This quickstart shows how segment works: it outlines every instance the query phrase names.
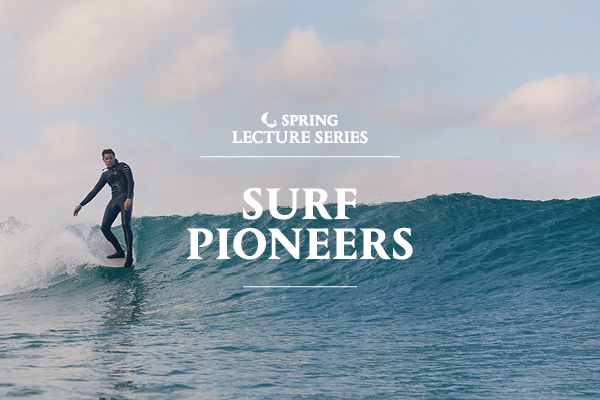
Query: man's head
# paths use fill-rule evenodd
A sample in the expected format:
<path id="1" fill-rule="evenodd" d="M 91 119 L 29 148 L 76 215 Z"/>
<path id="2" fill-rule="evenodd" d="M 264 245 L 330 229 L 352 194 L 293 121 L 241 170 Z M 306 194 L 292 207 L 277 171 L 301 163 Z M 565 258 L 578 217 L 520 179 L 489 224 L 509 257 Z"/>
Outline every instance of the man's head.
<path id="1" fill-rule="evenodd" d="M 106 149 L 102 151 L 102 155 L 103 161 L 105 164 L 107 168 L 109 168 L 115 165 L 116 160 L 114 151 L 111 149 Z"/>

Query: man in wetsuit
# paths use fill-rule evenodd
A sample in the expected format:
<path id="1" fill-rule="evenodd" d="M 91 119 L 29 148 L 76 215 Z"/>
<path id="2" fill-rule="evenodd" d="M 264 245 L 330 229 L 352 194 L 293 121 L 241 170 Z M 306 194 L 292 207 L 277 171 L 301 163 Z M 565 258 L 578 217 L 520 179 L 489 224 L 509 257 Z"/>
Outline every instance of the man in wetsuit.
<path id="1" fill-rule="evenodd" d="M 102 174 L 98 182 L 92 190 L 81 203 L 76 206 L 74 212 L 74 216 L 77 216 L 82 207 L 91 201 L 107 183 L 111 186 L 112 197 L 105 210 L 101 228 L 102 231 L 107 240 L 113 245 L 116 251 L 113 255 L 106 256 L 110 259 L 115 258 L 126 258 L 124 267 L 131 267 L 133 262 L 132 255 L 132 239 L 133 241 L 131 226 L 132 204 L 134 183 L 132 173 L 130 167 L 126 164 L 118 161 L 115 157 L 114 151 L 110 149 L 105 149 L 102 153 L 103 160 L 107 168 Z M 111 230 L 112 224 L 120 212 L 121 214 L 121 219 L 127 250 L 125 254 L 119 242 Z"/>

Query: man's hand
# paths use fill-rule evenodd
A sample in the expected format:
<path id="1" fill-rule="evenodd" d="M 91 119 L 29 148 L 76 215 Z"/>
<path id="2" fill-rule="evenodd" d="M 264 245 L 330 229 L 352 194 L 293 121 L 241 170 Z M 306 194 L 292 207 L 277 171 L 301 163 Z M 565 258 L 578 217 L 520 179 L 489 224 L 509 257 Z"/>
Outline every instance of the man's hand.
<path id="1" fill-rule="evenodd" d="M 131 209 L 132 200 L 128 198 L 128 199 L 125 200 L 124 204 L 124 208 L 127 212 L 128 211 Z"/>
<path id="2" fill-rule="evenodd" d="M 73 216 L 77 216 L 79 212 L 82 208 L 82 206 L 83 205 L 79 204 L 75 207 L 74 211 Z"/>

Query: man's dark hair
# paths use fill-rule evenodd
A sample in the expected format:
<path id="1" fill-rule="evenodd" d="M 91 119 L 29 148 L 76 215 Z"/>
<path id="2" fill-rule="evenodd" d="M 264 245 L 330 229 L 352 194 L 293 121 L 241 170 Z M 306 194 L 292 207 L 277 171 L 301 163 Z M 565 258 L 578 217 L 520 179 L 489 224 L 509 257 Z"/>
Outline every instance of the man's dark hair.
<path id="1" fill-rule="evenodd" d="M 111 149 L 106 149 L 102 151 L 102 157 L 105 158 L 103 157 L 107 154 L 112 154 L 114 158 L 115 154 L 114 151 Z"/>

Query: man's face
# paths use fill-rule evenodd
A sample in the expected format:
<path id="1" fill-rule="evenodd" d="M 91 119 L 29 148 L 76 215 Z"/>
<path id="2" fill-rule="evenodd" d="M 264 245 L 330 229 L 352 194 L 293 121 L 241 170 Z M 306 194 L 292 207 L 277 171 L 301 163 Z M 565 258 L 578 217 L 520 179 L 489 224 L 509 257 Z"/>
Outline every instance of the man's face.
<path id="1" fill-rule="evenodd" d="M 103 160 L 107 168 L 109 168 L 115 165 L 115 158 L 113 154 L 106 154 L 103 156 Z"/>

